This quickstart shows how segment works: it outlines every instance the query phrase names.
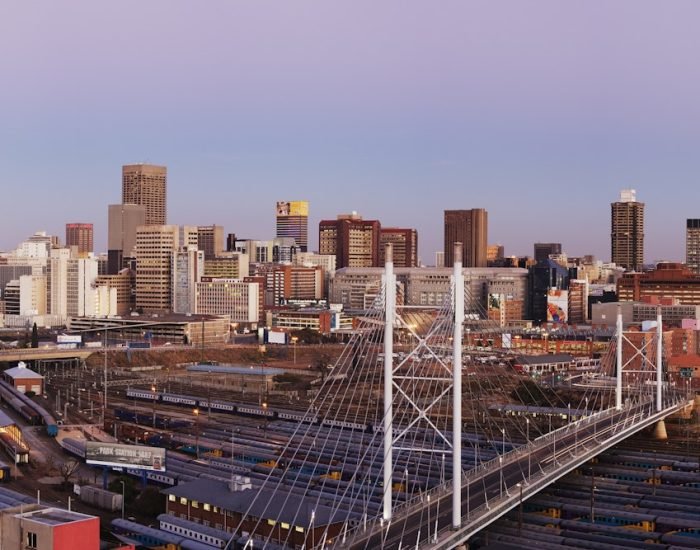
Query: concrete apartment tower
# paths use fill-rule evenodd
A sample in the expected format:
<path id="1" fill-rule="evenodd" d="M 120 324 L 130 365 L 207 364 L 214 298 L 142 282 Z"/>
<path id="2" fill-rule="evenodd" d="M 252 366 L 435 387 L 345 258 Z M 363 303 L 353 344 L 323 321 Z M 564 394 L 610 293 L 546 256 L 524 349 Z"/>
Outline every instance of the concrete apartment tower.
<path id="1" fill-rule="evenodd" d="M 623 189 L 620 194 L 620 200 L 611 204 L 611 261 L 628 270 L 640 271 L 644 263 L 644 203 L 636 202 L 636 191 L 632 189 Z"/>
<path id="2" fill-rule="evenodd" d="M 454 262 L 454 244 L 458 242 L 463 243 L 463 267 L 487 267 L 488 234 L 488 215 L 486 209 L 478 208 L 467 210 L 444 210 L 444 267 L 452 267 Z"/>
<path id="3" fill-rule="evenodd" d="M 166 192 L 167 170 L 166 166 L 158 166 L 146 164 L 135 164 L 133 165 L 123 165 L 122 170 L 122 204 L 136 204 L 146 206 L 145 225 L 166 225 Z"/>
<path id="4" fill-rule="evenodd" d="M 276 237 L 281 238 L 294 238 L 297 245 L 301 252 L 308 252 L 308 217 L 309 207 L 307 201 L 278 201 L 276 204 Z"/>
<path id="5" fill-rule="evenodd" d="M 686 224 L 686 266 L 696 274 L 700 274 L 700 219 L 687 219 Z"/>

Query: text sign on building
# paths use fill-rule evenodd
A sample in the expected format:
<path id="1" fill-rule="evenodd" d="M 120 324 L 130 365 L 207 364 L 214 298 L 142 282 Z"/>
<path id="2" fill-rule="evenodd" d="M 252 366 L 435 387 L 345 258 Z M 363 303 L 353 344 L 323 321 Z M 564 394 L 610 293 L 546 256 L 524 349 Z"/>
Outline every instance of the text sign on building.
<path id="1" fill-rule="evenodd" d="M 88 441 L 86 444 L 86 463 L 96 465 L 120 467 L 126 467 L 145 470 L 165 471 L 165 449 L 154 447 L 110 443 L 94 442 Z"/>

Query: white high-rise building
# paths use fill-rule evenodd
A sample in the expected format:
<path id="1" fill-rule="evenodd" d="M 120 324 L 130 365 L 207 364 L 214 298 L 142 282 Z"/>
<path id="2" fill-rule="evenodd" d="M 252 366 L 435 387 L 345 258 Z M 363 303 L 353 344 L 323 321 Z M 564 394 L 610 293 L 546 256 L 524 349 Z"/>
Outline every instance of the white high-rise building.
<path id="1" fill-rule="evenodd" d="M 94 316 L 98 314 L 97 301 L 97 291 L 95 284 L 98 274 L 98 261 L 92 254 L 85 258 L 72 258 L 70 249 L 63 249 L 53 249 L 47 265 L 48 283 L 48 304 L 49 314 L 61 316 Z"/>
<path id="2" fill-rule="evenodd" d="M 47 303 L 48 313 L 59 316 L 66 316 L 68 307 L 67 305 L 68 301 L 67 295 L 68 291 L 67 280 L 68 261 L 70 260 L 70 249 L 63 248 L 52 249 L 47 264 Z"/>
<path id="3" fill-rule="evenodd" d="M 25 316 L 42 315 L 46 314 L 46 277 L 42 275 L 23 275 L 19 277 L 19 315 Z"/>
<path id="4" fill-rule="evenodd" d="M 204 272 L 205 252 L 202 250 L 198 250 L 196 246 L 190 245 L 177 251 L 173 252 L 173 267 L 172 271 L 173 281 L 172 285 L 173 291 L 173 298 L 172 311 L 175 313 L 193 313 L 195 309 L 196 283 L 200 281 Z"/>

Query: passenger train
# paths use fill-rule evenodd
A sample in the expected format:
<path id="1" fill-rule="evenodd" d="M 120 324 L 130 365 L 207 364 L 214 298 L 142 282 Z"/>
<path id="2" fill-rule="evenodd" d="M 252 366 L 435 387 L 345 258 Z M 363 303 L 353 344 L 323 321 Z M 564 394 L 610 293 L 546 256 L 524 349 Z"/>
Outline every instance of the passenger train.
<path id="1" fill-rule="evenodd" d="M 0 381 L 0 398 L 24 418 L 28 422 L 35 425 L 43 424 L 45 425 L 49 436 L 54 437 L 58 434 L 58 428 L 57 423 L 53 416 L 23 393 L 18 391 L 11 385 L 4 381 Z"/>
<path id="2" fill-rule="evenodd" d="M 324 426 L 366 432 L 375 432 L 382 431 L 382 426 L 378 424 L 354 422 L 328 418 L 319 419 L 318 415 L 307 412 L 284 410 L 278 410 L 267 407 L 248 404 L 241 404 L 219 400 L 211 400 L 194 396 L 155 392 L 134 388 L 128 388 L 125 395 L 129 398 L 160 402 L 169 404 L 193 407 L 197 407 L 202 410 L 209 408 L 214 411 L 249 416 L 267 418 L 271 420 L 275 419 L 312 424 L 319 424 Z"/>

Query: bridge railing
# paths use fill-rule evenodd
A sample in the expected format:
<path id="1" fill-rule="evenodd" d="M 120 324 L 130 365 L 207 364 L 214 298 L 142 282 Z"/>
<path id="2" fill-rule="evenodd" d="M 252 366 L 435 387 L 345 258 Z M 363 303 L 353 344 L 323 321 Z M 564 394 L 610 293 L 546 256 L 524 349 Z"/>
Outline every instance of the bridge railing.
<path id="1" fill-rule="evenodd" d="M 549 445 L 562 434 L 567 433 L 575 426 L 577 430 L 584 425 L 588 425 L 592 422 L 599 422 L 617 412 L 613 409 L 607 409 L 570 423 L 545 434 L 507 452 L 499 455 L 487 461 L 481 461 L 474 467 L 462 473 L 461 484 L 463 485 L 470 483 L 488 473 L 518 461 L 524 456 L 536 450 Z M 452 494 L 452 485 L 450 481 L 436 486 L 414 497 L 399 504 L 393 508 L 393 521 L 420 509 L 429 501 L 442 499 Z M 373 518 L 347 531 L 347 539 L 370 532 L 384 525 L 384 520 L 380 518 Z"/>
<path id="2" fill-rule="evenodd" d="M 617 435 L 621 434 L 642 420 L 651 418 L 657 415 L 662 416 L 668 414 L 670 409 L 675 409 L 682 405 L 686 400 L 681 394 L 667 396 L 662 411 L 655 411 L 655 400 L 651 398 L 648 402 L 636 403 L 641 409 L 633 414 L 625 416 L 623 421 L 609 427 L 606 431 L 613 432 L 608 439 L 612 439 Z M 471 531 L 476 532 L 489 524 L 493 520 L 487 516 L 492 509 L 496 509 L 501 506 L 505 506 L 508 502 L 512 503 L 515 497 L 506 490 L 501 495 L 496 496 L 470 511 L 470 516 L 474 514 L 478 519 L 472 523 Z M 540 465 L 541 474 L 538 478 L 543 479 L 554 474 L 563 467 L 553 460 L 549 465 L 545 466 Z M 453 533 L 454 531 L 451 526 L 446 526 L 435 533 L 434 537 L 436 541 L 447 533 Z M 611 408 L 612 414 L 620 411 Z M 513 489 L 512 485 L 507 489 Z M 575 459 L 576 454 L 571 457 Z"/>
<path id="3" fill-rule="evenodd" d="M 623 409 L 619 411 L 613 407 L 592 414 L 553 430 L 503 454 L 478 464 L 462 474 L 462 487 L 487 474 L 521 460 L 524 456 L 542 448 L 552 445 L 566 434 L 570 434 L 600 423 L 627 409 L 640 408 L 636 413 L 625 415 L 623 420 L 600 432 L 601 437 L 612 430 L 611 437 L 626 430 L 644 418 L 651 416 L 655 413 L 655 402 L 651 395 L 648 399 L 629 401 L 623 404 Z M 436 486 L 396 506 L 393 510 L 392 523 L 420 509 L 429 501 L 437 501 L 452 495 L 452 484 L 449 482 Z M 374 518 L 347 530 L 346 537 L 349 541 L 383 526 L 385 522 L 380 518 Z M 583 442 L 553 450 L 554 461 L 548 466 L 544 467 L 539 463 L 539 477 L 546 477 L 549 473 L 558 469 L 556 457 L 566 453 L 576 457 L 578 447 Z M 470 511 L 470 515 L 486 510 L 510 499 L 506 492 L 516 486 L 512 485 L 504 487 L 504 496 L 498 495 L 486 500 L 484 504 Z M 686 400 L 679 394 L 666 395 L 664 408 L 674 407 Z M 527 477 L 523 476 L 523 481 L 528 481 Z"/>

